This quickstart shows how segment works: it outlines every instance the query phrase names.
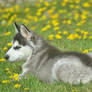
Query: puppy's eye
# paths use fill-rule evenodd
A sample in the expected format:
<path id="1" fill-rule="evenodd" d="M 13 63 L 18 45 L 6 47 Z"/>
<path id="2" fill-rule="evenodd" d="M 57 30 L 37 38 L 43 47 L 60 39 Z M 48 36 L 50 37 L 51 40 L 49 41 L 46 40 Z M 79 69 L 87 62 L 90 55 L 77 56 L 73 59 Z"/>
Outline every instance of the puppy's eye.
<path id="1" fill-rule="evenodd" d="M 19 46 L 17 46 L 12 48 L 16 49 L 15 50 L 22 48 Z"/>
<path id="2" fill-rule="evenodd" d="M 35 38 L 33 35 L 31 38 L 31 40 L 32 42 Z"/>

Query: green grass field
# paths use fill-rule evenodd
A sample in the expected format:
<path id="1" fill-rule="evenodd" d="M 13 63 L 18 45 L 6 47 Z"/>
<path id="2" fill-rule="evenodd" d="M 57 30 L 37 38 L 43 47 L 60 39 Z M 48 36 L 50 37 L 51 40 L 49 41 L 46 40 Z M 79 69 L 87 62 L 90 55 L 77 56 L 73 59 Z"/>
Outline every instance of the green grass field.
<path id="1" fill-rule="evenodd" d="M 11 63 L 5 60 L 4 57 L 5 54 L 10 47 L 11 45 L 11 40 L 12 40 L 15 33 L 13 25 L 14 20 L 15 21 L 19 24 L 23 24 L 27 25 L 30 29 L 36 32 L 42 36 L 42 37 L 48 41 L 48 43 L 53 45 L 54 46 L 55 46 L 61 50 L 66 51 L 76 51 L 80 52 L 87 53 L 92 51 L 92 6 L 92 1 L 90 0 L 82 0 L 84 1 L 76 0 L 52 0 L 51 2 L 43 1 L 40 0 L 39 2 L 31 3 L 24 3 L 19 5 L 14 3 L 12 5 L 8 6 L 1 4 L 0 5 L 0 92 L 92 92 L 92 84 L 91 82 L 84 85 L 83 84 L 75 85 L 71 85 L 67 83 L 62 83 L 64 82 L 59 83 L 55 82 L 54 84 L 49 84 L 43 83 L 32 75 L 30 75 L 25 79 L 18 81 L 17 76 L 18 74 L 22 72 L 21 67 L 21 66 L 23 63 L 22 61 L 20 62 Z M 12 77 L 16 77 L 13 82 L 12 80 Z"/>

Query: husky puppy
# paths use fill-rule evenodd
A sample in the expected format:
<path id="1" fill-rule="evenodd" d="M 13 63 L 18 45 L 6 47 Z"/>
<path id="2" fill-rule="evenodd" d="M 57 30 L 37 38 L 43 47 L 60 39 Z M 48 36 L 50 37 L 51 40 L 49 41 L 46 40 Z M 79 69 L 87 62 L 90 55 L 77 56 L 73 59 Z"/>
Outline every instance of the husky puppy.
<path id="1" fill-rule="evenodd" d="M 19 76 L 20 79 L 22 77 L 29 73 L 31 73 L 37 77 L 42 81 L 44 82 L 51 83 L 55 81 L 62 81 L 67 82 L 71 84 L 79 84 L 81 82 L 85 84 L 86 83 L 92 80 L 92 59 L 91 55 L 75 52 L 65 52 L 61 51 L 54 47 L 50 45 L 43 39 L 33 31 L 29 30 L 25 25 L 22 25 L 20 26 L 15 23 L 14 26 L 15 24 L 16 35 L 14 36 L 13 43 L 12 47 L 9 50 L 6 54 L 5 57 L 9 62 L 19 61 L 21 60 L 25 61 L 23 65 L 22 66 L 22 72 Z"/>

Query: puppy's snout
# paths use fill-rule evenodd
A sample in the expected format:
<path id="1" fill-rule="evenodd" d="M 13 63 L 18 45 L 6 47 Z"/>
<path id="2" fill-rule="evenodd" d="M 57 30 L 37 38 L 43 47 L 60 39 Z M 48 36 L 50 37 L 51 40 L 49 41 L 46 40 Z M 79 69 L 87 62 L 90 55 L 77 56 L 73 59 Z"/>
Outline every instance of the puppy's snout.
<path id="1" fill-rule="evenodd" d="M 5 59 L 8 60 L 9 59 L 9 55 L 5 55 Z"/>

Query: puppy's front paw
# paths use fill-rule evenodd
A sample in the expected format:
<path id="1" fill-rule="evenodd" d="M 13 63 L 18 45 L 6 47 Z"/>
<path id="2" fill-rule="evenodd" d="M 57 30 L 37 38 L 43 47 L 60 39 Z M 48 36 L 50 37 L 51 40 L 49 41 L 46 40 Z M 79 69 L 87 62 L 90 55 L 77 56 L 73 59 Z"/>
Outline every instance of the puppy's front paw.
<path id="1" fill-rule="evenodd" d="M 23 74 L 19 74 L 18 78 L 20 81 L 23 77 Z"/>

